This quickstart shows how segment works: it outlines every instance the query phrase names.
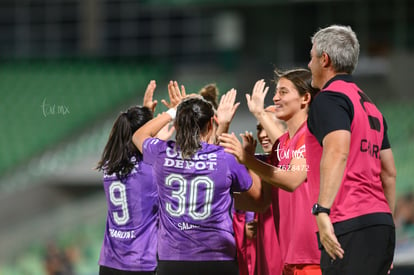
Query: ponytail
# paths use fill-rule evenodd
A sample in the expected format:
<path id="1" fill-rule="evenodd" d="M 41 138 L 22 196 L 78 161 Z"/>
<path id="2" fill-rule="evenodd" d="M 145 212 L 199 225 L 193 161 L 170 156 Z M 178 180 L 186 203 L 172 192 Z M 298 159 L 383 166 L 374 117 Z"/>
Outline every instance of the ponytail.
<path id="1" fill-rule="evenodd" d="M 101 171 L 103 170 L 108 174 L 112 174 L 114 173 L 121 179 L 127 176 L 132 170 L 136 162 L 142 159 L 142 155 L 132 142 L 132 136 L 135 131 L 152 118 L 152 112 L 146 107 L 131 107 L 125 112 L 120 113 L 113 126 L 106 145 L 102 154 L 102 156 L 96 168 Z"/>
<path id="2" fill-rule="evenodd" d="M 177 109 L 177 115 L 175 119 L 176 137 L 176 143 L 182 154 L 183 159 L 189 158 L 193 156 L 195 152 L 201 148 L 201 143 L 200 141 L 201 135 L 207 131 L 208 124 L 214 113 L 212 104 L 201 98 L 197 97 L 192 97 L 181 102 Z"/>

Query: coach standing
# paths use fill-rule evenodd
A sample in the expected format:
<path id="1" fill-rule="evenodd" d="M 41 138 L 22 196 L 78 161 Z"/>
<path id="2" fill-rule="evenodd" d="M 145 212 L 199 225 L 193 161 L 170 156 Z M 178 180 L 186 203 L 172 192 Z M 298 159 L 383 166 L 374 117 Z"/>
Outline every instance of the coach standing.
<path id="1" fill-rule="evenodd" d="M 387 274 L 392 264 L 395 245 L 395 229 L 392 216 L 395 202 L 396 168 L 387 135 L 387 125 L 381 113 L 372 102 L 353 81 L 351 74 L 357 65 L 359 53 L 359 44 L 356 35 L 350 27 L 335 25 L 317 31 L 312 38 L 311 59 L 308 66 L 312 73 L 312 86 L 322 89 L 311 105 L 308 120 L 308 130 L 306 138 L 307 158 L 309 167 L 308 180 L 316 191 L 314 195 L 315 203 L 312 210 L 316 220 L 321 248 L 321 268 L 324 275 L 338 274 L 373 275 Z"/>

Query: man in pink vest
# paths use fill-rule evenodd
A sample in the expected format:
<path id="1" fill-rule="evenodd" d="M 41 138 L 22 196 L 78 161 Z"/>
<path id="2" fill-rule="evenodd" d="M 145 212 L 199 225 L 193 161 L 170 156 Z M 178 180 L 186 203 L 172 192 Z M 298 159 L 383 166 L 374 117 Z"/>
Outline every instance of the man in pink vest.
<path id="1" fill-rule="evenodd" d="M 309 166 L 308 180 L 314 191 L 314 205 L 311 212 L 315 215 L 321 252 L 321 267 L 323 275 L 340 274 L 369 274 L 374 275 L 387 274 L 392 264 L 395 245 L 395 230 L 392 214 L 394 210 L 395 200 L 396 170 L 393 155 L 387 135 L 387 127 L 384 117 L 370 99 L 353 81 L 351 74 L 357 65 L 359 53 L 359 44 L 356 35 L 350 27 L 333 25 L 315 32 L 312 40 L 311 59 L 308 66 L 312 73 L 312 86 L 322 89 L 311 104 L 308 119 L 308 130 L 306 136 L 307 160 Z"/>

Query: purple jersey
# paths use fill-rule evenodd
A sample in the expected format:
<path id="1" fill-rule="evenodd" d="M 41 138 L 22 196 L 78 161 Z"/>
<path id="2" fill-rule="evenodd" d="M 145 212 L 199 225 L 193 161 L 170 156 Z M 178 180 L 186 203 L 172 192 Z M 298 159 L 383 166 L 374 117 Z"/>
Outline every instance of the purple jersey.
<path id="1" fill-rule="evenodd" d="M 225 152 L 223 148 L 212 144 L 202 143 L 202 148 L 190 159 L 183 160 L 180 152 L 175 150 L 175 141 L 164 141 L 153 138 L 149 138 L 144 141 L 143 150 L 144 160 L 153 166 L 155 179 L 157 184 L 160 198 L 160 225 L 158 235 L 158 255 L 160 260 L 195 261 L 228 260 L 235 260 L 236 250 L 232 224 L 232 191 L 242 192 L 248 190 L 252 184 L 252 180 L 245 167 L 239 164 L 233 156 Z"/>
<path id="2" fill-rule="evenodd" d="M 156 258 L 158 201 L 157 188 L 153 179 L 152 167 L 144 162 L 139 161 L 126 179 L 120 180 L 114 175 L 107 175 L 105 172 L 103 181 L 107 202 L 108 210 L 106 227 L 103 244 L 100 255 L 99 263 L 100 265 L 122 270 L 131 271 L 155 271 L 157 263 Z"/>

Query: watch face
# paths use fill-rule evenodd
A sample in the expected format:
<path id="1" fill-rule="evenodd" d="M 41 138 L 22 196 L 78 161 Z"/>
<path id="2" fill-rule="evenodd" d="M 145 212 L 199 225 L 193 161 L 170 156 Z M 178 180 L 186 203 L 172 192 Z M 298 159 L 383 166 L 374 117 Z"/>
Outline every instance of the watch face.
<path id="1" fill-rule="evenodd" d="M 322 207 L 317 203 L 315 203 L 312 208 L 312 213 L 313 215 L 317 215 L 322 212 L 323 213 L 327 213 L 329 216 L 330 212 L 330 209 L 329 209 Z"/>
<path id="2" fill-rule="evenodd" d="M 318 213 L 317 211 L 318 209 L 318 204 L 314 204 L 312 208 L 311 214 L 312 213 L 314 215 Z"/>

